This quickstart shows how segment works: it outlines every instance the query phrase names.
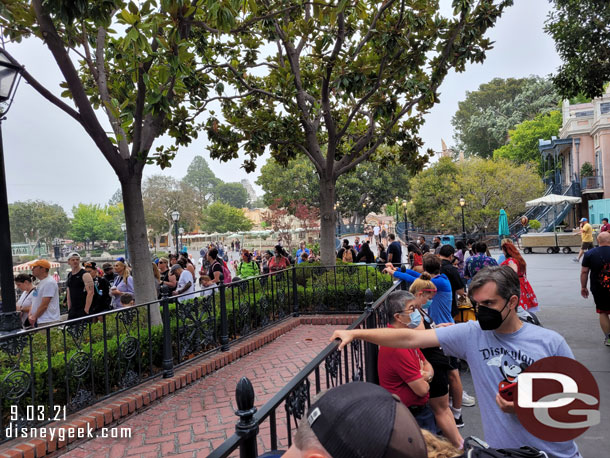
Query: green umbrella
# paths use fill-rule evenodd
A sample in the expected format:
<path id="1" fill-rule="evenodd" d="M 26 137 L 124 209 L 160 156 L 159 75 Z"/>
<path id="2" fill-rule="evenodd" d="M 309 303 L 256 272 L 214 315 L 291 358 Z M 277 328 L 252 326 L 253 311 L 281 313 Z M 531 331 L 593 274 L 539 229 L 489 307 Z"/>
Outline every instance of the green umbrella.
<path id="1" fill-rule="evenodd" d="M 500 237 L 505 236 L 509 236 L 510 232 L 508 222 L 508 218 L 506 213 L 504 209 L 501 209 L 499 214 L 498 229 L 498 234 Z"/>

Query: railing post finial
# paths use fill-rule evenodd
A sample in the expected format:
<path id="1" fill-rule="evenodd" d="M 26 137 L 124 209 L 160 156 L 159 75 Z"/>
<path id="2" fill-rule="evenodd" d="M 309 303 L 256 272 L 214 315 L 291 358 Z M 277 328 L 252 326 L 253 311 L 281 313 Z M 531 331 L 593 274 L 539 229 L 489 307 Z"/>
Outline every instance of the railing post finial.
<path id="1" fill-rule="evenodd" d="M 240 418 L 236 426 L 236 434 L 243 438 L 240 447 L 240 458 L 254 458 L 258 456 L 257 447 L 257 435 L 259 431 L 259 427 L 254 416 L 258 409 L 254 405 L 255 396 L 253 387 L 250 381 L 247 377 L 242 377 L 238 383 L 236 389 L 236 402 L 238 409 L 235 414 Z"/>

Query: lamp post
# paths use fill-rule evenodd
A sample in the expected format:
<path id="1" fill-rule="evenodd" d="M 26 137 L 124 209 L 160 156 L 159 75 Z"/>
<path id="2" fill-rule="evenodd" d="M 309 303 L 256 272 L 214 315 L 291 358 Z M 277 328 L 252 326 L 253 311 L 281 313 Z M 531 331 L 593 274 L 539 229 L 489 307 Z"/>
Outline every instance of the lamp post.
<path id="1" fill-rule="evenodd" d="M 404 199 L 402 203 L 404 216 L 405 228 L 405 241 L 408 245 L 409 239 L 408 232 L 408 228 L 407 209 L 407 201 L 405 200 Z"/>
<path id="2" fill-rule="evenodd" d="M 179 229 L 179 241 L 180 249 L 184 248 L 183 247 L 183 238 L 184 230 L 181 226 Z"/>
<path id="3" fill-rule="evenodd" d="M 59 262 L 60 254 L 60 243 L 58 238 L 55 238 L 53 241 L 54 256 L 57 262 L 58 260 Z"/>
<path id="4" fill-rule="evenodd" d="M 129 260 L 128 244 L 127 237 L 126 229 L 127 229 L 126 223 L 122 223 L 121 225 L 121 229 L 124 235 L 124 241 L 125 257 L 128 262 Z"/>
<path id="5" fill-rule="evenodd" d="M 395 228 L 394 232 L 397 232 L 396 227 L 398 223 L 398 217 L 399 219 L 398 213 L 399 197 L 397 196 L 395 196 Z"/>
<path id="6" fill-rule="evenodd" d="M 462 196 L 459 201 L 459 204 L 461 208 L 462 216 L 462 225 L 463 235 L 462 233 L 464 244 L 466 241 L 465 224 L 464 209 L 466 202 L 464 198 Z"/>
<path id="7" fill-rule="evenodd" d="M 174 211 L 171 215 L 174 225 L 175 233 L 176 255 L 178 255 L 179 251 L 178 230 L 178 222 L 180 218 L 180 214 L 178 211 Z"/>
<path id="8" fill-rule="evenodd" d="M 335 235 L 337 239 L 339 236 L 339 216 L 337 208 L 337 204 L 334 204 L 333 208 L 335 213 L 336 222 L 335 227 Z"/>
<path id="9" fill-rule="evenodd" d="M 16 312 L 15 288 L 14 283 L 11 242 L 5 167 L 4 162 L 4 155 L 2 143 L 1 124 L 10 107 L 21 76 L 22 67 L 11 62 L 4 50 L 0 48 L 0 283 L 2 302 L 0 318 L 0 332 L 10 332 L 21 328 L 20 314 Z"/>

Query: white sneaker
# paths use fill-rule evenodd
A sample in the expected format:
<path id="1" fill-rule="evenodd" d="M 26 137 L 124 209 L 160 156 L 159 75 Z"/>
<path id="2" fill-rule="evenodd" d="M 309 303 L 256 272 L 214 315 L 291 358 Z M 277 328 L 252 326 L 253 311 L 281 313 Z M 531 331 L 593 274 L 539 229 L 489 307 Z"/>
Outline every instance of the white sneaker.
<path id="1" fill-rule="evenodd" d="M 467 392 L 463 391 L 462 398 L 462 406 L 468 407 L 475 406 L 476 402 L 476 398 L 473 396 L 468 395 Z"/>

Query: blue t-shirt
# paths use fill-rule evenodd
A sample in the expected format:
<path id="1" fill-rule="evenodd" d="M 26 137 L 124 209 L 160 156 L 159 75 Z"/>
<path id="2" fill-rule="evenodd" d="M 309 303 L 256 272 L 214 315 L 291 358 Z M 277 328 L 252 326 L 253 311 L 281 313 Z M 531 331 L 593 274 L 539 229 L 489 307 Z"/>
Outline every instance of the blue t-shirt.
<path id="1" fill-rule="evenodd" d="M 435 329 L 438 340 L 446 355 L 453 356 L 467 361 L 471 372 L 480 409 L 485 440 L 493 448 L 518 448 L 525 445 L 533 446 L 560 458 L 580 457 L 575 441 L 555 442 L 546 442 L 529 433 L 520 423 L 516 415 L 503 413 L 494 400 L 499 389 L 499 383 L 503 381 L 512 383 L 519 373 L 536 361 L 549 356 L 561 356 L 574 358 L 573 353 L 563 337 L 555 331 L 526 323 L 517 331 L 511 334 L 505 334 L 481 330 L 479 323 L 474 320 L 452 326 Z"/>
<path id="2" fill-rule="evenodd" d="M 453 296 L 450 281 L 444 273 L 435 277 L 431 280 L 437 288 L 437 292 L 432 301 L 428 313 L 433 321 L 438 324 L 443 323 L 454 323 L 451 311 Z M 393 276 L 404 281 L 411 283 L 422 274 L 406 268 L 406 272 L 395 271 Z"/>
<path id="3" fill-rule="evenodd" d="M 304 261 L 301 258 L 302 254 L 305 253 L 309 256 L 310 254 L 310 250 L 307 248 L 305 248 L 305 250 L 300 249 L 296 251 L 297 264 L 299 264 Z"/>

